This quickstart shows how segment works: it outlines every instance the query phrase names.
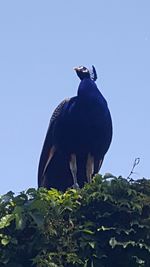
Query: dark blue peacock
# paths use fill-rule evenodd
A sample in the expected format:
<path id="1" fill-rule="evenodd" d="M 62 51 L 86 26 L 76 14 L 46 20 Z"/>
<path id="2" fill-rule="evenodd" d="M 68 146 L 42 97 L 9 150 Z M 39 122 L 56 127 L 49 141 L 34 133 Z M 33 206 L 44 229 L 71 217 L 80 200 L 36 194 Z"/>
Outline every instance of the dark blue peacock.
<path id="1" fill-rule="evenodd" d="M 62 101 L 55 110 L 51 118 L 42 151 L 39 164 L 38 175 L 38 186 L 49 188 L 53 187 L 58 189 L 64 191 L 69 187 L 75 187 L 73 188 L 83 187 L 85 182 L 90 183 L 94 174 L 99 172 L 101 166 L 105 155 L 109 148 L 112 138 L 112 122 L 110 112 L 107 103 L 105 99 L 97 87 L 96 83 L 97 75 L 94 66 L 92 66 L 92 73 L 85 66 L 81 66 L 74 69 L 81 80 L 78 89 L 77 96 Z"/>

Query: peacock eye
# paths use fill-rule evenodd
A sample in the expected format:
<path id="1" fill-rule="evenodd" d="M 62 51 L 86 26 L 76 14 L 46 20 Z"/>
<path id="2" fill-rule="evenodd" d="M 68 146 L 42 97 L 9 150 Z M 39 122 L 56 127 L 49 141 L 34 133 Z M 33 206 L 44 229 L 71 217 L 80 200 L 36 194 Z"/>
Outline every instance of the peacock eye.
<path id="1" fill-rule="evenodd" d="M 83 72 L 88 72 L 87 68 L 85 67 L 83 67 Z"/>

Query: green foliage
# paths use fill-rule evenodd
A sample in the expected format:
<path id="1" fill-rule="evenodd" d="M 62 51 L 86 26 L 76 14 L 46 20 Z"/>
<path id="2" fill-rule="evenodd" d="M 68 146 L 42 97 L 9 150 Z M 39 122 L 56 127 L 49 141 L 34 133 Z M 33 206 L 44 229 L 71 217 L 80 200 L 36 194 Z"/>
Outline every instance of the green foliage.
<path id="1" fill-rule="evenodd" d="M 121 177 L 117 178 L 109 175 L 103 177 L 97 175 L 91 184 L 86 184 L 84 188 L 79 190 L 70 189 L 63 194 L 54 189 L 48 191 L 43 188 L 36 190 L 32 188 L 15 196 L 12 191 L 0 197 L 0 266 L 3 267 L 99 267 L 150 267 L 150 181 L 145 179 L 134 181 L 128 181 Z"/>

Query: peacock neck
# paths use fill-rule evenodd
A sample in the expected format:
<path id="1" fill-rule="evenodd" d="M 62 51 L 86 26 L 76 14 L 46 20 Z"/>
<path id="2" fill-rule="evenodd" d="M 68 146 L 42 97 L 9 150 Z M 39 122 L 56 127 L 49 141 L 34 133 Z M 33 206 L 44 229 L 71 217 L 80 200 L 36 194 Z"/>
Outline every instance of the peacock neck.
<path id="1" fill-rule="evenodd" d="M 96 102 L 100 104 L 107 105 L 107 103 L 105 99 L 97 87 L 96 83 L 92 80 L 89 78 L 84 78 L 80 83 L 78 89 L 78 97 L 79 101 L 84 102 Z"/>

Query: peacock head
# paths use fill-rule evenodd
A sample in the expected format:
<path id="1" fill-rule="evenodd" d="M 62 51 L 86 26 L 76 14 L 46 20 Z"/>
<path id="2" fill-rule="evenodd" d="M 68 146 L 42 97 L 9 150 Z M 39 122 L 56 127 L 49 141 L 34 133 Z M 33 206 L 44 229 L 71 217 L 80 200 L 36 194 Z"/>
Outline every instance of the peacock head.
<path id="1" fill-rule="evenodd" d="M 96 81 L 97 77 L 97 75 L 95 67 L 92 65 L 92 69 L 90 72 L 86 67 L 82 66 L 76 67 L 74 69 L 76 72 L 79 78 L 82 80 L 85 78 L 89 78 L 95 81 Z"/>

